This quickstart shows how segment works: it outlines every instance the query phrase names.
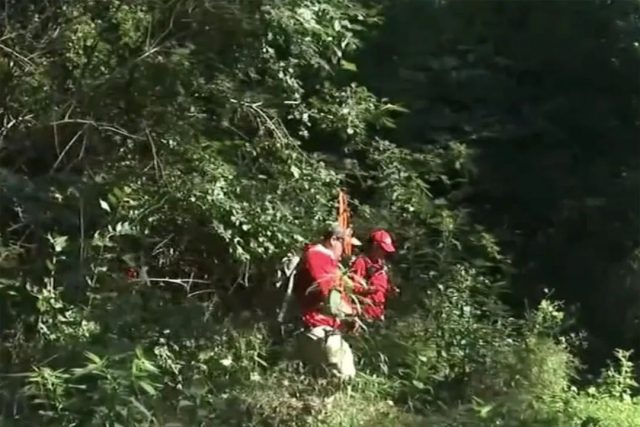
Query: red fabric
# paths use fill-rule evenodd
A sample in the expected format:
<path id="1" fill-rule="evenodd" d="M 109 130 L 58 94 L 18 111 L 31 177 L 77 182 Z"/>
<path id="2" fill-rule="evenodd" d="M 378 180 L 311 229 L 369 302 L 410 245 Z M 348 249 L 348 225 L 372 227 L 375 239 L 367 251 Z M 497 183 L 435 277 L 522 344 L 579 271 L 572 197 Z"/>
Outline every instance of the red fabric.
<path id="1" fill-rule="evenodd" d="M 369 289 L 366 282 L 367 274 L 367 268 L 369 264 L 369 259 L 363 255 L 356 258 L 351 265 L 349 272 L 353 285 L 353 290 L 355 294 L 361 295 L 365 295 L 368 293 Z"/>
<path id="2" fill-rule="evenodd" d="M 126 274 L 128 279 L 130 280 L 134 280 L 138 278 L 138 272 L 135 268 L 131 267 L 130 267 L 126 269 Z"/>
<path id="3" fill-rule="evenodd" d="M 365 255 L 361 255 L 351 264 L 350 273 L 354 282 L 354 292 L 362 296 L 362 312 L 366 318 L 373 320 L 380 320 L 384 316 L 386 300 L 388 295 L 391 291 L 387 274 L 382 260 L 374 262 Z M 366 283 L 367 286 L 363 286 L 358 283 Z"/>
<path id="4" fill-rule="evenodd" d="M 326 247 L 319 245 L 306 245 L 301 262 L 301 267 L 296 276 L 296 282 L 294 288 L 294 293 L 301 309 L 303 323 L 310 328 L 321 326 L 329 326 L 333 328 L 341 327 L 339 319 L 323 313 L 321 307 L 327 300 L 330 290 L 338 284 L 339 270 L 339 262 Z M 313 290 L 309 290 L 313 285 L 318 285 Z"/>

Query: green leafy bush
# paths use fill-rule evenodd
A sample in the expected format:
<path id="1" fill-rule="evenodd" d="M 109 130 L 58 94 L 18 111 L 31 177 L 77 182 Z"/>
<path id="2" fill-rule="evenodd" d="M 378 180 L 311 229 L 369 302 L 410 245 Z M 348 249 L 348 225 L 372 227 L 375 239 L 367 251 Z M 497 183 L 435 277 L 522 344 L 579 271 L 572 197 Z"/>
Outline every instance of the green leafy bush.
<path id="1" fill-rule="evenodd" d="M 592 385 L 578 388 L 575 340 L 563 332 L 566 320 L 560 305 L 547 298 L 521 318 L 513 315 L 504 303 L 511 266 L 497 238 L 478 225 L 469 211 L 454 202 L 474 171 L 475 152 L 461 138 L 436 138 L 439 142 L 418 147 L 392 142 L 388 132 L 408 110 L 374 94 L 361 78 L 356 52 L 385 16 L 365 2 L 347 0 L 209 1 L 34 1 L 6 2 L 0 43 L 0 424 L 11 426 L 135 426 L 254 425 L 365 426 L 592 425 L 631 426 L 640 417 L 632 362 L 626 353 Z M 363 232 L 370 226 L 390 227 L 400 249 L 391 274 L 401 290 L 384 325 L 372 325 L 367 333 L 349 338 L 356 352 L 360 374 L 352 384 L 311 376 L 290 352 L 292 336 L 274 337 L 271 315 L 279 300 L 271 285 L 280 258 L 315 237 L 319 226 L 334 219 L 337 190 L 345 186 L 352 196 L 356 229 Z M 440 58 L 428 66 L 435 70 L 457 66 L 455 58 Z M 466 16 L 463 5 L 446 10 Z"/>

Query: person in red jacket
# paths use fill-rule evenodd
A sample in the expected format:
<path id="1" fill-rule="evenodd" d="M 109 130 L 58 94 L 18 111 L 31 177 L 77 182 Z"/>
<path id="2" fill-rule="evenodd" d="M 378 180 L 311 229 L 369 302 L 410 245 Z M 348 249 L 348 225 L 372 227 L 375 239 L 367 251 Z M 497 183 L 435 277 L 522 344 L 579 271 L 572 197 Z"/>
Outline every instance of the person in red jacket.
<path id="1" fill-rule="evenodd" d="M 330 291 L 340 286 L 340 260 L 342 256 L 344 239 L 349 237 L 348 232 L 337 226 L 333 226 L 323 235 L 321 243 L 306 245 L 301 262 L 301 267 L 297 274 L 293 290 L 299 306 L 303 323 L 306 327 L 311 328 L 322 326 L 326 326 L 336 329 L 340 329 L 342 325 L 338 318 L 328 313 L 326 306 Z M 344 299 L 344 306 L 349 312 L 344 314 L 353 314 L 353 308 L 348 301 Z"/>
<path id="2" fill-rule="evenodd" d="M 396 288 L 389 283 L 385 261 L 388 256 L 396 251 L 389 233 L 381 228 L 371 233 L 367 242 L 364 253 L 355 259 L 350 268 L 350 275 L 354 283 L 354 292 L 361 296 L 361 314 L 368 320 L 384 320 L 385 307 L 388 296 L 397 292 Z"/>
<path id="3" fill-rule="evenodd" d="M 299 349 L 304 360 L 312 365 L 329 365 L 341 378 L 352 378 L 355 374 L 355 365 L 352 351 L 348 344 L 343 338 L 341 333 L 345 325 L 339 318 L 329 312 L 327 305 L 329 296 L 332 289 L 341 287 L 340 261 L 342 256 L 344 239 L 351 238 L 351 233 L 337 226 L 333 226 L 325 233 L 320 243 L 306 246 L 296 278 L 293 290 L 301 312 L 301 319 L 305 327 L 304 333 L 300 336 Z M 342 312 L 348 316 L 356 313 L 347 296 L 343 294 L 342 303 Z"/>

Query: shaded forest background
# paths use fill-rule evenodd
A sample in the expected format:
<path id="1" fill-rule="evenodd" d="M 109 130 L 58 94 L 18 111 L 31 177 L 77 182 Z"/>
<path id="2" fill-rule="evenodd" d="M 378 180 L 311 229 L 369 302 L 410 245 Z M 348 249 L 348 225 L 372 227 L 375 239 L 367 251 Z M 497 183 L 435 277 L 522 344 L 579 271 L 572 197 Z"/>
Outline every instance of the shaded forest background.
<path id="1" fill-rule="evenodd" d="M 640 5 L 639 1 L 247 0 L 28 1 L 5 0 L 0 16 L 0 424 L 10 426 L 192 426 L 196 425 L 423 426 L 637 426 L 640 418 L 635 350 L 640 346 Z M 273 285 L 280 258 L 317 235 L 318 227 L 334 218 L 337 190 L 346 186 L 353 199 L 357 232 L 379 225 L 392 229 L 400 249 L 392 273 L 402 291 L 384 324 L 353 340 L 361 374 L 352 386 L 310 378 L 288 353 L 291 336 L 274 337 L 273 313 L 281 298 Z"/>
<path id="2" fill-rule="evenodd" d="M 536 304 L 547 289 L 558 298 L 576 305 L 579 326 L 589 330 L 598 359 L 616 347 L 637 348 L 638 288 L 640 281 L 637 271 L 640 224 L 638 97 L 640 92 L 637 3 L 633 2 L 453 2 L 446 8 L 430 2 L 396 2 L 387 13 L 386 27 L 362 59 L 366 66 L 364 82 L 378 95 L 394 99 L 412 112 L 401 119 L 392 140 L 402 146 L 435 145 L 453 141 L 462 144 L 473 159 L 464 184 L 445 189 L 438 195 L 449 198 L 453 205 L 469 210 L 472 218 L 490 230 L 513 262 L 512 290 L 515 304 L 524 297 Z"/>

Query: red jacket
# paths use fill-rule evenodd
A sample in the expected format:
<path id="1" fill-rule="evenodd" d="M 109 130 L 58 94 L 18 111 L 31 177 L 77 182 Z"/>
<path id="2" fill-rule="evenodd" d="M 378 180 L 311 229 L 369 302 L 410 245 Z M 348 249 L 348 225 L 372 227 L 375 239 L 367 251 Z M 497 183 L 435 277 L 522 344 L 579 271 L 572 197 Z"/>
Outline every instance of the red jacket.
<path id="1" fill-rule="evenodd" d="M 375 262 L 365 255 L 359 255 L 352 264 L 350 269 L 350 273 L 354 282 L 354 292 L 362 296 L 362 312 L 366 318 L 373 320 L 381 320 L 384 316 L 386 300 L 388 295 L 393 292 L 393 288 L 390 286 L 383 260 L 380 260 Z"/>
<path id="2" fill-rule="evenodd" d="M 301 309 L 302 319 L 305 325 L 311 328 L 319 326 L 329 326 L 336 329 L 341 327 L 341 321 L 333 316 L 324 313 L 322 307 L 327 301 L 331 289 L 339 283 L 339 261 L 330 250 L 320 244 L 306 246 L 301 261 L 301 267 L 296 276 L 296 281 L 294 285 L 294 293 Z M 313 285 L 317 285 L 316 289 L 310 290 Z"/>

